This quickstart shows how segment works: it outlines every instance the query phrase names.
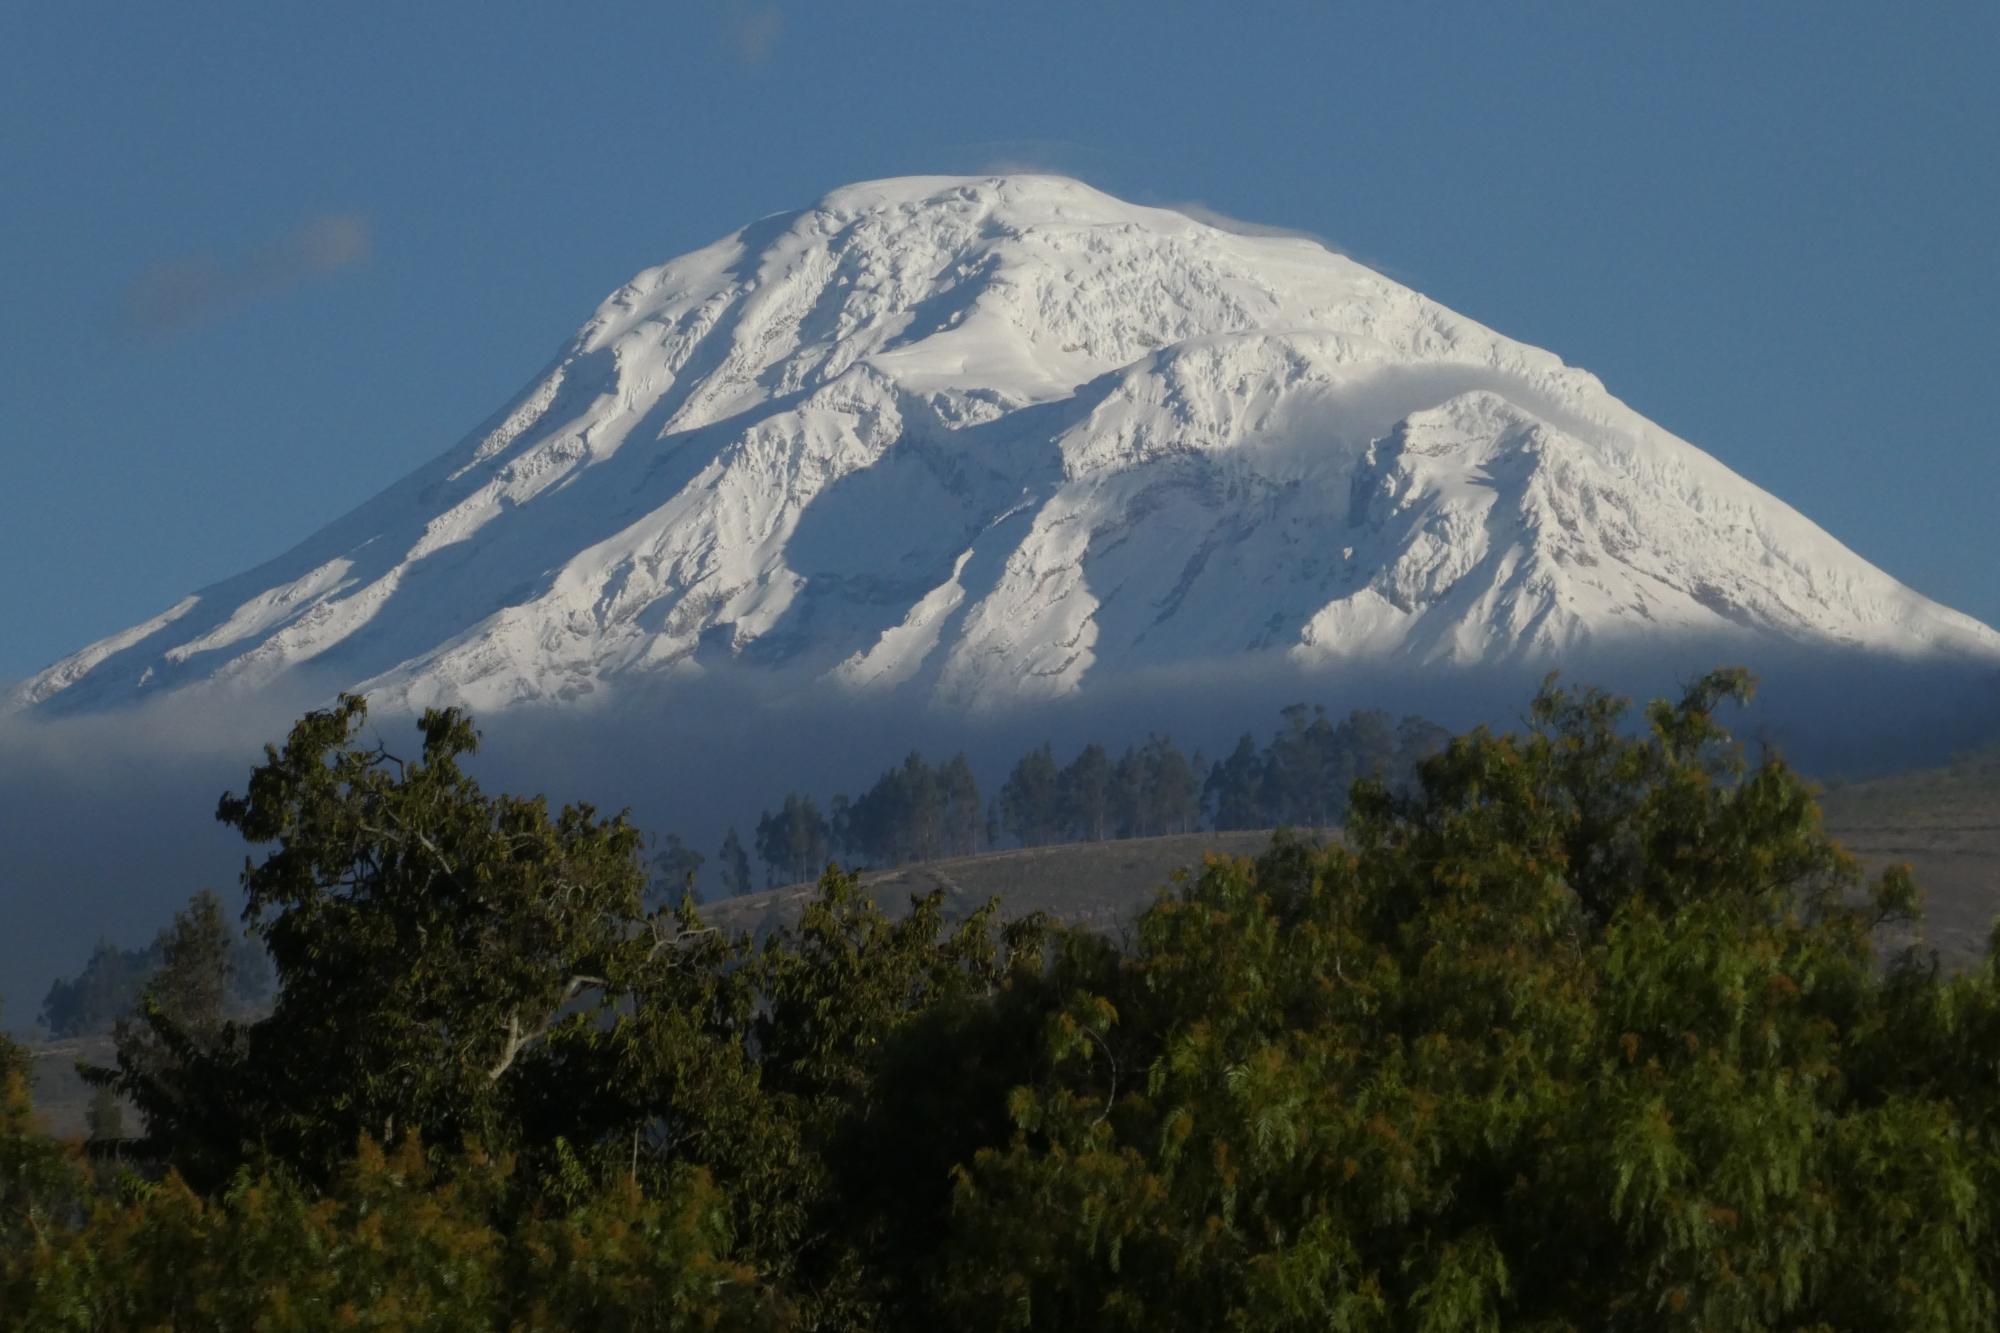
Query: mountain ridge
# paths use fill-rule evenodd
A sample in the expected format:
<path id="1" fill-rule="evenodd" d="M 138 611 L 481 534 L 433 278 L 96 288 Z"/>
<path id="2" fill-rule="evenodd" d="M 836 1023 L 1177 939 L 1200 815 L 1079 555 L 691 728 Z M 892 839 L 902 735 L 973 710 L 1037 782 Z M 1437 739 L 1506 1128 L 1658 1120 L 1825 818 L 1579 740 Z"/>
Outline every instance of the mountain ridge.
<path id="1" fill-rule="evenodd" d="M 621 684 L 762 668 L 854 690 L 906 689 L 937 703 L 978 707 L 1069 696 L 1132 671 L 1278 657 L 1303 668 L 1559 663 L 1593 651 L 1703 639 L 2000 665 L 2000 634 L 1899 585 L 1786 505 L 1626 407 L 1588 373 L 1468 319 L 1308 239 L 1231 232 L 1170 210 L 1140 208 L 1060 177 L 922 177 L 851 185 L 640 274 L 606 299 L 543 374 L 460 443 L 282 555 L 55 664 L 6 696 L 11 710 L 88 711 L 189 689 L 257 689 L 309 674 L 404 704 L 465 703 L 486 710 L 575 699 Z"/>

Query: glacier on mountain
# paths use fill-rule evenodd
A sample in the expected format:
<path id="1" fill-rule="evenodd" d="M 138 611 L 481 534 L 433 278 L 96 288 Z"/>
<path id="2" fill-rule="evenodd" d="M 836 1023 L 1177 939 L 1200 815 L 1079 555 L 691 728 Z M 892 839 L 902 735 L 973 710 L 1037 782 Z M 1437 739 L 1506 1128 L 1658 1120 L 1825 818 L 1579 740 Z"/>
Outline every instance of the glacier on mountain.
<path id="1" fill-rule="evenodd" d="M 542 376 L 458 446 L 281 556 L 54 665 L 7 696 L 13 710 L 88 711 L 187 689 L 250 690 L 311 676 L 397 704 L 465 703 L 481 710 L 573 699 L 623 684 L 765 669 L 857 691 L 910 690 L 941 704 L 978 707 L 1071 696 L 1129 672 L 1275 660 L 1306 670 L 1555 664 L 1594 652 L 1703 640 L 2000 666 L 2000 634 L 1897 583 L 1787 506 L 1621 404 L 1591 375 L 1503 336 L 1307 239 L 1228 231 L 1174 211 L 1134 206 L 1063 177 L 908 178 L 852 186 L 641 274 L 608 298 Z"/>

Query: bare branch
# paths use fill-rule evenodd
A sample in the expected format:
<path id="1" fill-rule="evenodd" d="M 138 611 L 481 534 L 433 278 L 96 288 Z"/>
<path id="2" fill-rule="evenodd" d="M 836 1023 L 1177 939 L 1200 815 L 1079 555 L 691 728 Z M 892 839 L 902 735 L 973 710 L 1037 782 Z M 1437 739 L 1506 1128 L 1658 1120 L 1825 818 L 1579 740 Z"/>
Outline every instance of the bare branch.
<path id="1" fill-rule="evenodd" d="M 499 1059 L 486 1071 L 488 1082 L 497 1082 L 510 1068 L 524 1049 L 547 1036 L 561 1016 L 561 1010 L 584 990 L 592 986 L 602 987 L 607 984 L 604 978 L 583 974 L 574 974 L 566 981 L 562 994 L 551 1009 L 527 1032 L 522 1031 L 518 1013 L 510 1013 L 507 1020 L 507 1035 Z"/>

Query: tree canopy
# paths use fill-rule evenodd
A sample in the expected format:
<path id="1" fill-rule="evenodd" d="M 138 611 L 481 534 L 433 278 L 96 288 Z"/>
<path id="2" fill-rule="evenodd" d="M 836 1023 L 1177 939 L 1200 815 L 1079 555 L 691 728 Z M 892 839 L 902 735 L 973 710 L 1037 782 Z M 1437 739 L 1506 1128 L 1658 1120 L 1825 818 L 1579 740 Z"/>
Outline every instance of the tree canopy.
<path id="1" fill-rule="evenodd" d="M 1920 898 L 1906 871 L 1867 877 L 1823 832 L 1811 787 L 1775 756 L 1746 756 L 1720 720 L 1748 678 L 1720 672 L 1637 716 L 1603 693 L 1546 687 L 1520 733 L 1474 730 L 1427 754 L 1406 783 L 1358 775 L 1337 843 L 1282 837 L 1257 861 L 1215 859 L 1171 887 L 1118 940 L 982 909 L 954 922 L 937 894 L 892 917 L 833 869 L 799 924 L 756 943 L 705 926 L 692 899 L 647 912 L 640 844 L 624 818 L 482 792 L 461 765 L 475 738 L 461 714 L 429 714 L 413 761 L 359 742 L 360 700 L 306 718 L 220 812 L 262 852 L 244 871 L 248 914 L 271 948 L 280 990 L 271 1014 L 196 1040 L 157 1003 L 146 1020 L 176 1054 L 172 1101 L 146 1101 L 145 1071 L 120 1071 L 147 1121 L 147 1149 L 111 1187 L 33 1129 L 19 1060 L 0 1045 L 0 1306 L 47 1328 L 250 1327 L 1171 1330 L 1967 1329 L 2000 1315 L 2000 968 L 1945 976 L 1927 953 L 1880 942 L 1916 922 Z M 1304 764 L 1322 718 L 1303 714 L 1280 735 Z M 1392 752 L 1410 739 L 1357 727 L 1358 741 Z M 1007 815 L 1033 818 L 1034 774 Z"/>

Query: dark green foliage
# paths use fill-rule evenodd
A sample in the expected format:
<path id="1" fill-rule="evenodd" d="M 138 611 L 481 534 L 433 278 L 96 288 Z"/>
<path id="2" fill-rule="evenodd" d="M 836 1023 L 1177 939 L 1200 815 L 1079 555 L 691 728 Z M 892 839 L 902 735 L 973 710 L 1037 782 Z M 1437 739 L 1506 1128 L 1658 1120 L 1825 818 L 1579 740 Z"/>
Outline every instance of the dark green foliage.
<path id="1" fill-rule="evenodd" d="M 14 1256 L 28 1255 L 52 1236 L 60 1236 L 80 1222 L 88 1203 L 87 1178 L 73 1152 L 41 1134 L 36 1124 L 30 1091 L 30 1062 L 26 1051 L 0 1028 L 0 1316 L 13 1307 L 9 1294 Z"/>
<path id="2" fill-rule="evenodd" d="M 284 1173 L 244 1173 L 216 1195 L 202 1196 L 172 1176 L 117 1209 L 101 1209 L 79 1228 L 54 1230 L 12 1251 L 0 1272 L 0 1305 L 8 1326 L 41 1330 L 310 1330 L 344 1328 L 451 1333 L 490 1329 L 756 1330 L 777 1327 L 782 1311 L 756 1286 L 753 1273 L 725 1258 L 730 1240 L 727 1210 L 716 1189 L 697 1173 L 678 1189 L 651 1198 L 625 1182 L 542 1216 L 513 1217 L 514 1173 L 506 1160 L 468 1154 L 448 1177 L 437 1172 L 414 1136 L 387 1154 L 368 1139 L 323 1190 L 309 1189 Z"/>
<path id="3" fill-rule="evenodd" d="M 848 807 L 842 831 L 843 848 L 859 862 L 872 865 L 897 865 L 932 859 L 945 854 L 946 801 L 940 775 L 914 750 L 900 766 L 888 770 Z"/>
<path id="4" fill-rule="evenodd" d="M 1282 836 L 1257 863 L 1217 860 L 1155 902 L 1123 943 L 982 911 L 952 923 L 937 893 L 893 918 L 831 870 L 798 925 L 754 944 L 704 926 L 695 904 L 641 916 L 636 838 L 620 821 L 482 793 L 456 765 L 472 734 L 455 714 L 427 717 L 424 758 L 407 766 L 350 744 L 359 704 L 305 719 L 224 814 L 269 851 L 245 876 L 282 985 L 271 1017 L 176 1049 L 188 1113 L 153 1128 L 152 1184 L 93 1174 L 33 1130 L 19 1061 L 0 1044 L 0 1308 L 23 1327 L 1220 1330 L 1972 1329 L 1994 1327 L 2000 1263 L 2000 962 L 1951 978 L 1918 953 L 1877 954 L 1876 928 L 1913 919 L 1916 889 L 1902 871 L 1868 882 L 1823 833 L 1810 789 L 1778 760 L 1747 763 L 1715 718 L 1747 680 L 1722 672 L 1634 726 L 1614 699 L 1546 689 L 1526 733 L 1437 739 L 1424 727 L 1294 714 L 1272 749 L 1309 794 L 1331 761 L 1354 768 L 1338 844 Z M 1115 818 L 1132 822 L 1166 747 L 1150 745 L 1107 768 Z M 288 1053 L 306 1045 L 337 1077 L 310 1077 Z M 1215 791 L 1259 756 L 1239 746 Z"/>
<path id="5" fill-rule="evenodd" d="M 755 831 L 755 842 L 759 856 L 767 866 L 769 884 L 809 881 L 826 865 L 830 852 L 830 826 L 813 801 L 797 793 L 788 793 L 780 809 L 761 816 Z"/>
<path id="6" fill-rule="evenodd" d="M 486 797 L 458 763 L 477 743 L 469 721 L 450 710 L 424 715 L 422 753 L 412 762 L 353 743 L 366 715 L 363 701 L 348 696 L 334 709 L 309 715 L 252 775 L 246 796 L 223 798 L 217 816 L 269 852 L 243 872 L 249 917 L 269 947 L 281 988 L 271 1014 L 247 1027 L 229 1025 L 212 1037 L 161 1003 L 147 1007 L 147 1026 L 168 1059 L 168 1073 L 122 1056 L 115 1084 L 143 1113 L 150 1150 L 174 1161 L 198 1185 L 216 1184 L 248 1154 L 266 1154 L 316 1178 L 332 1170 L 363 1132 L 385 1140 L 419 1128 L 442 1144 L 472 1134 L 504 1147 L 513 1103 L 549 1046 L 592 1040 L 591 1002 L 606 1003 L 647 948 L 634 932 L 642 886 L 639 836 L 621 817 L 602 821 L 586 806 L 551 816 L 542 798 Z"/>
<path id="7" fill-rule="evenodd" d="M 1060 786 L 1060 771 L 1054 760 L 1051 746 L 1045 743 L 1018 761 L 1001 790 L 999 798 L 1001 828 L 1027 846 L 1036 846 L 1055 841 L 1062 836 L 1064 827 Z"/>
<path id="8" fill-rule="evenodd" d="M 118 1021 L 132 1015 L 138 1008 L 146 982 L 158 966 L 158 949 L 122 949 L 101 939 L 78 976 L 53 981 L 41 1005 L 41 1022 L 53 1037 L 64 1038 L 109 1032 Z"/>
<path id="9" fill-rule="evenodd" d="M 1213 827 L 1219 830 L 1239 830 L 1269 827 L 1265 818 L 1263 763 L 1251 735 L 1245 733 L 1230 754 L 1211 768 L 1204 784 L 1203 802 L 1212 812 Z"/>
<path id="10" fill-rule="evenodd" d="M 1408 786 L 1419 763 L 1443 747 L 1449 733 L 1420 717 L 1408 716 L 1393 727 L 1386 715 L 1374 710 L 1355 710 L 1336 725 L 1322 708 L 1296 704 L 1282 710 L 1284 725 L 1261 752 L 1248 734 L 1241 737 L 1232 753 L 1208 770 L 1201 797 L 1217 830 L 1287 827 L 1326 829 L 1337 826 L 1345 816 L 1350 789 L 1357 780 L 1379 781 L 1394 787 Z"/>
<path id="11" fill-rule="evenodd" d="M 942 854 L 948 856 L 967 856 L 979 850 L 983 828 L 981 798 L 976 778 L 965 755 L 959 752 L 938 771 L 938 783 L 942 808 Z"/>
<path id="12" fill-rule="evenodd" d="M 218 1032 L 227 1016 L 235 954 L 233 932 L 226 923 L 221 900 L 213 891 L 202 890 L 176 915 L 159 942 L 160 967 L 147 983 L 145 997 L 182 1029 L 203 1038 Z"/>
<path id="13" fill-rule="evenodd" d="M 1343 847 L 1280 846 L 1259 865 L 1219 864 L 1147 915 L 1128 958 L 1084 966 L 1045 1028 L 1050 1073 L 1013 1095 L 1014 1139 L 980 1153 L 960 1177 L 953 1313 L 960 1328 L 1976 1328 L 1993 1320 L 1992 1091 L 1943 1096 L 1936 1080 L 1994 1058 L 1964 1019 L 1987 1008 L 1992 976 L 1943 985 L 1919 959 L 1875 960 L 1869 931 L 1912 906 L 1907 878 L 1891 874 L 1869 888 L 1821 832 L 1808 788 L 1775 760 L 1746 770 L 1712 717 L 1742 679 L 1723 674 L 1649 714 L 1650 735 L 1629 739 L 1603 695 L 1545 693 L 1529 736 L 1471 734 L 1423 764 L 1414 793 L 1358 786 Z"/>
<path id="14" fill-rule="evenodd" d="M 930 766 L 920 753 L 912 752 L 901 765 L 884 773 L 874 785 L 851 803 L 835 798 L 842 815 L 836 826 L 841 847 L 864 864 L 895 865 L 971 854 L 978 850 L 983 829 L 980 793 L 971 766 L 962 752 L 940 768 Z"/>
<path id="15" fill-rule="evenodd" d="M 109 1087 L 98 1087 L 93 1090 L 93 1095 L 86 1114 L 87 1135 L 90 1141 L 100 1143 L 122 1140 L 125 1136 L 125 1119 L 122 1105 L 115 1091 Z"/>
<path id="16" fill-rule="evenodd" d="M 1112 771 L 1110 812 L 1113 835 L 1120 838 L 1146 837 L 1192 831 L 1200 822 L 1200 793 L 1195 766 L 1167 736 L 1152 735 L 1143 747 L 1128 748 Z"/>
<path id="17" fill-rule="evenodd" d="M 231 1060 L 239 1034 L 229 1021 L 236 937 L 225 921 L 221 901 L 212 891 L 202 890 L 176 915 L 154 945 L 159 964 L 147 981 L 137 1013 L 114 1024 L 116 1068 L 77 1066 L 84 1078 L 97 1086 L 92 1114 L 108 1123 L 121 1094 L 134 1102 L 149 1125 L 166 1127 L 200 1120 L 216 1062 Z M 105 1134 L 93 1127 L 92 1138 L 120 1138 L 123 1134 Z"/>
<path id="18" fill-rule="evenodd" d="M 736 829 L 732 826 L 727 831 L 718 853 L 718 872 L 723 896 L 738 896 L 750 892 L 753 884 L 748 857 Z"/>
<path id="19" fill-rule="evenodd" d="M 697 883 L 698 873 L 706 858 L 690 847 L 676 834 L 668 834 L 654 859 L 657 875 L 647 894 L 648 904 L 654 906 L 676 904 L 684 893 L 691 895 L 699 902 L 703 897 Z"/>
<path id="20" fill-rule="evenodd" d="M 1058 791 L 1066 835 L 1080 841 L 1100 841 L 1112 834 L 1114 769 L 1103 745 L 1092 744 L 1085 747 L 1059 774 Z"/>
<path id="21" fill-rule="evenodd" d="M 10 1036 L 4 1026 L 0 1026 L 0 1083 L 15 1075 L 26 1081 L 30 1072 L 30 1059 L 26 1048 Z"/>
<path id="22" fill-rule="evenodd" d="M 1209 770 L 1198 753 L 1192 760 L 1167 736 L 1155 733 L 1114 760 L 1102 745 L 1088 744 L 1060 768 L 1048 742 L 1022 756 L 983 815 L 976 777 L 965 754 L 933 767 L 919 751 L 885 772 L 858 799 L 834 794 L 824 818 L 809 798 L 790 793 L 778 812 L 765 812 L 757 827 L 757 844 L 772 883 L 802 880 L 823 865 L 828 846 L 867 866 L 889 867 L 971 854 L 1009 835 L 1022 846 L 1187 833 L 1202 826 L 1205 808 L 1213 808 L 1216 829 L 1266 828 L 1283 824 L 1329 828 L 1344 810 L 1348 785 L 1361 776 L 1405 783 L 1414 764 L 1441 746 L 1446 733 L 1420 718 L 1409 717 L 1394 728 L 1380 712 L 1358 711 L 1336 725 L 1319 709 L 1296 705 L 1285 710 L 1286 726 L 1261 753 L 1247 734 L 1230 757 Z"/>
<path id="23" fill-rule="evenodd" d="M 42 1004 L 41 1022 L 52 1037 L 65 1038 L 112 1032 L 119 1022 L 136 1016 L 149 984 L 162 965 L 172 929 L 171 925 L 143 949 L 122 949 L 100 939 L 79 975 L 53 982 Z M 230 929 L 224 970 L 227 977 L 226 1004 L 231 1013 L 241 1016 L 255 1012 L 268 997 L 272 981 L 270 962 L 261 945 L 249 936 Z"/>

